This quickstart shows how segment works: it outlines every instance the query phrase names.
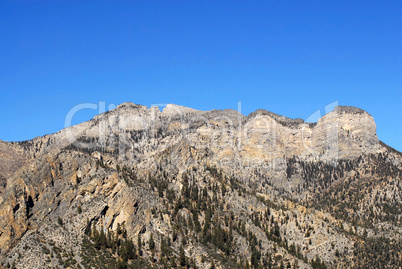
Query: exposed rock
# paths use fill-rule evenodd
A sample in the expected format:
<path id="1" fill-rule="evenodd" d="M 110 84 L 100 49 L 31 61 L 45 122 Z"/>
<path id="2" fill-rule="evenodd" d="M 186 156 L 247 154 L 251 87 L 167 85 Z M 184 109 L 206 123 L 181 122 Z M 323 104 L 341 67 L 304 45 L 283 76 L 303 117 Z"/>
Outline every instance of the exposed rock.
<path id="1" fill-rule="evenodd" d="M 7 179 L 17 171 L 25 162 L 25 155 L 22 149 L 17 145 L 1 141 L 0 142 L 0 204 L 2 199 L 1 197 L 7 184 Z"/>
<path id="2" fill-rule="evenodd" d="M 0 176 L 9 180 L 0 204 L 0 262 L 14 263 L 20 268 L 35 268 L 55 265 L 58 261 L 48 253 L 65 252 L 74 268 L 87 262 L 83 250 L 88 227 L 115 232 L 123 227 L 127 233 L 127 238 L 136 243 L 139 236 L 143 242 L 149 242 L 152 234 L 155 241 L 154 250 L 145 243 L 142 258 L 158 268 L 164 260 L 180 256 L 179 250 L 182 244 L 187 260 L 193 260 L 199 268 L 209 268 L 212 261 L 219 268 L 234 268 L 235 264 L 255 263 L 259 253 L 258 264 L 270 263 L 279 267 L 281 262 L 304 268 L 314 266 L 317 255 L 328 267 L 348 268 L 356 264 L 396 268 L 398 255 L 388 260 L 390 264 L 383 263 L 384 253 L 374 264 L 370 261 L 360 264 L 357 260 L 363 251 L 362 242 L 380 242 L 378 238 L 386 238 L 390 241 L 388 253 L 396 253 L 401 239 L 401 154 L 378 141 L 375 123 L 371 115 L 361 109 L 350 107 L 338 107 L 318 120 L 316 124 L 307 123 L 300 119 L 291 119 L 263 110 L 258 110 L 247 117 L 233 110 L 201 111 L 175 105 L 167 105 L 161 113 L 160 108 L 123 103 L 115 109 L 99 115 L 89 121 L 63 129 L 57 133 L 18 143 L 0 142 L 1 167 Z M 163 238 L 170 240 L 169 256 L 161 250 Z M 230 234 L 230 239 L 211 239 L 221 234 Z M 231 245 L 228 250 L 219 240 Z M 70 264 L 61 257 L 63 264 Z M 211 228 L 204 228 L 210 222 Z M 25 251 L 27 255 L 17 255 Z"/>

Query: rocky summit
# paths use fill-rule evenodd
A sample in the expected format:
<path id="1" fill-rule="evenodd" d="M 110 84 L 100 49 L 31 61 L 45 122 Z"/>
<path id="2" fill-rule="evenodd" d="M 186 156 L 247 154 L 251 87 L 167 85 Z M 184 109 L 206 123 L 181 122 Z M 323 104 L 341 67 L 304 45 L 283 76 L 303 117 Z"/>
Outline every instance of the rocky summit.
<path id="1" fill-rule="evenodd" d="M 0 267 L 9 268 L 402 268 L 402 154 L 377 139 L 375 120 L 366 111 L 353 107 L 340 106 L 313 123 L 287 118 L 265 110 L 258 110 L 246 116 L 232 110 L 201 111 L 176 105 L 167 105 L 163 110 L 125 102 L 115 109 L 96 116 L 92 120 L 66 128 L 56 133 L 20 142 L 0 142 Z"/>

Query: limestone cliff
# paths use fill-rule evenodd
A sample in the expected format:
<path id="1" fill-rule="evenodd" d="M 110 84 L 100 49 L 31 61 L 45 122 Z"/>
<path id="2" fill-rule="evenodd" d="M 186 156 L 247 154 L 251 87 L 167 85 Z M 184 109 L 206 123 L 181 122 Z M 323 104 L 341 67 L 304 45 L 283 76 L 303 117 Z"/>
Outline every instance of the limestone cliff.
<path id="1" fill-rule="evenodd" d="M 11 176 L 24 164 L 25 160 L 25 155 L 23 150 L 19 146 L 11 144 L 6 142 L 0 141 L 0 198 L 3 193 L 7 183 L 7 179 Z M 0 200 L 1 202 L 1 197 Z"/>
<path id="2" fill-rule="evenodd" d="M 53 134 L 18 143 L 0 143 L 0 153 L 3 160 L 0 175 L 8 181 L 0 202 L 0 247 L 3 263 L 13 263 L 22 268 L 39 268 L 56 265 L 66 267 L 90 266 L 91 262 L 83 253 L 88 227 L 95 227 L 106 232 L 115 232 L 124 226 L 131 241 L 140 238 L 147 243 L 153 235 L 156 247 L 141 246 L 145 251 L 135 259 L 143 259 L 149 266 L 160 267 L 166 262 L 173 264 L 180 255 L 179 249 L 184 248 L 185 257 L 199 268 L 210 268 L 212 262 L 220 268 L 233 268 L 239 264 L 280 266 L 280 262 L 305 268 L 317 268 L 317 255 L 323 265 L 341 267 L 366 266 L 369 262 L 359 263 L 364 244 L 379 237 L 391 240 L 387 251 L 396 255 L 385 268 L 397 268 L 398 252 L 401 236 L 401 154 L 377 140 L 375 120 L 366 111 L 351 107 L 337 107 L 314 124 L 298 119 L 290 119 L 265 110 L 258 110 L 247 117 L 233 110 L 201 111 L 170 104 L 161 111 L 156 107 L 147 107 L 124 102 L 115 109 L 99 115 L 88 121 L 62 130 Z M 125 262 L 118 253 L 106 247 L 116 261 Z M 170 241 L 168 255 L 161 250 L 164 240 Z M 135 260 L 129 260 L 126 264 L 134 266 Z M 225 234 L 224 238 L 217 240 L 218 234 Z M 64 259 L 60 252 L 67 253 Z"/>

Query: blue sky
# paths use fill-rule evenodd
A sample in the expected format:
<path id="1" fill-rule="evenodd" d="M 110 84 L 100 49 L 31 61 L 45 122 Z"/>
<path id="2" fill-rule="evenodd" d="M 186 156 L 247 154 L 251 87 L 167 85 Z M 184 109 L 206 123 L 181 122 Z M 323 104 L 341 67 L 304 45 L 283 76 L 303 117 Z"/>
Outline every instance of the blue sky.
<path id="1" fill-rule="evenodd" d="M 237 102 L 242 102 L 243 115 L 262 108 L 290 117 L 307 119 L 314 112 L 335 101 L 342 105 L 352 105 L 367 110 L 376 120 L 378 137 L 391 146 L 402 151 L 402 9 L 402 1 L 299 1 L 287 0 L 241 1 L 175 0 L 151 1 L 23 1 L 0 1 L 0 70 L 1 112 L 0 139 L 8 141 L 23 140 L 58 131 L 64 127 L 65 116 L 72 107 L 82 102 L 116 104 L 128 101 L 149 106 L 156 103 L 174 103 L 203 110 L 237 108 Z M 75 123 L 92 118 L 97 111 L 86 110 L 78 113 L 74 119 Z"/>

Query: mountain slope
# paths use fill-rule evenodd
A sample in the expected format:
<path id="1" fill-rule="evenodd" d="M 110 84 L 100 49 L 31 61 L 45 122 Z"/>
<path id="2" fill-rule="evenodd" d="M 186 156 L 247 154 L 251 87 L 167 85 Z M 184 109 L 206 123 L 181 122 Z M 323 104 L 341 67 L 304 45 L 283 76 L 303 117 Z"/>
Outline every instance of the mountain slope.
<path id="1" fill-rule="evenodd" d="M 233 110 L 200 111 L 170 104 L 161 112 L 156 108 L 124 103 L 113 110 L 99 115 L 87 122 L 64 129 L 57 133 L 27 141 L 4 145 L 21 153 L 16 157 L 6 157 L 8 162 L 21 164 L 19 169 L 1 171 L 8 179 L 0 207 L 0 236 L 1 262 L 22 268 L 71 267 L 99 268 L 98 259 L 112 268 L 139 267 L 178 267 L 186 265 L 199 268 L 269 268 L 292 266 L 296 268 L 350 268 L 399 268 L 401 264 L 401 178 L 402 156 L 378 140 L 374 120 L 367 112 L 353 107 L 339 107 L 321 118 L 316 124 L 306 123 L 299 119 L 294 120 L 263 110 L 258 110 L 246 117 Z"/>

